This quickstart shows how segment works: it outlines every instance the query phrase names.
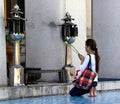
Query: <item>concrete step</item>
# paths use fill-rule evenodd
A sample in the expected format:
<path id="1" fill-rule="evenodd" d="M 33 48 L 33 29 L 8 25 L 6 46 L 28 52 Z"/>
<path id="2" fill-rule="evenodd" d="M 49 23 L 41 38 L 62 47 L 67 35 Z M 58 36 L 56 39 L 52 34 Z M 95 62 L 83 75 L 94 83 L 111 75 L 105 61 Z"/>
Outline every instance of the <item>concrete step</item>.
<path id="1" fill-rule="evenodd" d="M 73 87 L 73 84 L 69 83 L 63 83 L 47 82 L 40 82 L 37 84 L 32 84 L 25 86 L 20 86 L 12 87 L 14 86 L 4 87 L 0 87 L 0 100 L 16 99 L 21 98 L 36 97 L 45 96 L 54 95 L 69 94 L 70 89 Z M 115 80 L 113 81 L 101 81 L 98 83 L 97 90 L 100 91 L 116 90 L 119 90 L 120 88 L 120 80 Z"/>

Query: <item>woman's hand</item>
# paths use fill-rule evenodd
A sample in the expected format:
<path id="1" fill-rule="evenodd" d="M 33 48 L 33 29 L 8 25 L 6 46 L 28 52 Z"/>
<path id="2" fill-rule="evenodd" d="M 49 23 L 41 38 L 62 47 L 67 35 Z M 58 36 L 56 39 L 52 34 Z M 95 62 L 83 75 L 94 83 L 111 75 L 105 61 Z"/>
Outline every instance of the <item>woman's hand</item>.
<path id="1" fill-rule="evenodd" d="M 85 58 L 84 56 L 78 53 L 78 56 L 81 61 L 81 65 L 82 64 Z"/>

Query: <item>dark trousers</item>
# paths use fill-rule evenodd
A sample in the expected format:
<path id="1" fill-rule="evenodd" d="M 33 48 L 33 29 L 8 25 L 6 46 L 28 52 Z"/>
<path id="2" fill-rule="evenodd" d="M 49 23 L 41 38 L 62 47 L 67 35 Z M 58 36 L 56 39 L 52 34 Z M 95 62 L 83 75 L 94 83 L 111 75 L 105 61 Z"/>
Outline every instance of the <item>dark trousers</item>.
<path id="1" fill-rule="evenodd" d="M 69 94 L 72 96 L 80 96 L 90 92 L 90 89 L 86 90 L 85 90 L 81 88 L 74 87 L 70 90 Z"/>

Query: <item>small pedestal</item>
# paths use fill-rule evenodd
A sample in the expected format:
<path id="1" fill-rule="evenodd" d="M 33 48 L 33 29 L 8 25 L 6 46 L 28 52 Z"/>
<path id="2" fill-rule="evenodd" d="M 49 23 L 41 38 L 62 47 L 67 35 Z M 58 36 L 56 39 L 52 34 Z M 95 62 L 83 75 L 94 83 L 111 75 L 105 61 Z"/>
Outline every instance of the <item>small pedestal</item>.
<path id="1" fill-rule="evenodd" d="M 72 83 L 72 81 L 73 81 L 75 77 L 76 71 L 75 67 L 71 66 L 65 66 L 59 74 L 59 78 L 60 82 L 65 83 Z"/>
<path id="2" fill-rule="evenodd" d="M 23 86 L 24 84 L 24 68 L 20 65 L 13 65 L 10 69 L 10 85 L 13 86 Z"/>

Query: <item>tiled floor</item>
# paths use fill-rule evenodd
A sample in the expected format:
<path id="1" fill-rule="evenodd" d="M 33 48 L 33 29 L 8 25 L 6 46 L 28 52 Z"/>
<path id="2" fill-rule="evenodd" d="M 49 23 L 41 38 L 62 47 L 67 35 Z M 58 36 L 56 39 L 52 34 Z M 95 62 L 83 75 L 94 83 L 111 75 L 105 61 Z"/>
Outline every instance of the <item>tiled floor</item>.
<path id="1" fill-rule="evenodd" d="M 119 94 L 120 96 L 120 90 L 116 90 L 114 91 L 110 91 L 98 92 L 98 96 L 96 97 L 88 97 L 88 94 L 85 95 L 80 97 L 72 97 L 69 95 L 64 95 L 48 96 L 36 98 L 30 98 L 22 99 L 14 100 L 0 101 L 0 104 L 120 104 L 120 99 Z"/>

